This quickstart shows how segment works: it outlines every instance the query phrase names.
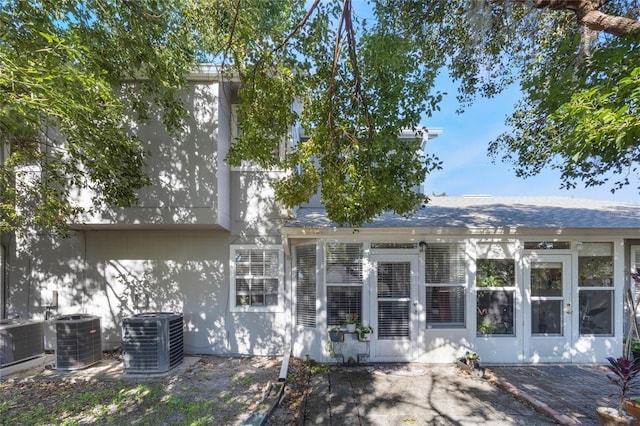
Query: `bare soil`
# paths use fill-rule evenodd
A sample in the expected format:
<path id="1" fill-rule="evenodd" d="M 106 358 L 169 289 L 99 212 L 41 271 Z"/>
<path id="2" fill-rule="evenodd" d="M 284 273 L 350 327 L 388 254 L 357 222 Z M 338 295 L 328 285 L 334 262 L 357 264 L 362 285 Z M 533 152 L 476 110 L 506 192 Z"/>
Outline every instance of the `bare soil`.
<path id="1" fill-rule="evenodd" d="M 141 424 L 157 425 L 162 424 L 240 425 L 257 409 L 269 382 L 277 382 L 282 362 L 282 357 L 230 357 L 205 355 L 187 369 L 174 372 L 164 377 L 131 378 L 115 373 L 93 376 L 54 372 L 51 367 L 34 369 L 0 379 L 0 421 L 3 425 L 32 424 L 98 424 L 102 425 Z M 304 397 L 309 381 L 310 370 L 304 361 L 291 358 L 284 395 L 269 420 L 268 425 L 298 425 Z M 119 363 L 118 354 L 107 354 L 102 363 Z"/>

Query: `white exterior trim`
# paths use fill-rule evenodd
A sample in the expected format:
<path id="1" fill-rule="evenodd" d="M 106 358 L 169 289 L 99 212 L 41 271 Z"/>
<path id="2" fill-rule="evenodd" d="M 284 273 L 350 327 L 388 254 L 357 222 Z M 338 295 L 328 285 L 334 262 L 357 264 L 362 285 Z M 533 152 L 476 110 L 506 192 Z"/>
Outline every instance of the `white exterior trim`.
<path id="1" fill-rule="evenodd" d="M 285 286 L 284 263 L 284 251 L 282 245 L 255 245 L 231 245 L 229 262 L 230 272 L 230 283 L 229 304 L 231 312 L 284 312 L 285 308 L 284 303 Z M 278 250 L 278 301 L 276 305 L 260 306 L 238 306 L 235 299 L 236 293 L 236 269 L 235 254 L 237 250 L 242 250 L 245 249 L 272 250 Z"/>

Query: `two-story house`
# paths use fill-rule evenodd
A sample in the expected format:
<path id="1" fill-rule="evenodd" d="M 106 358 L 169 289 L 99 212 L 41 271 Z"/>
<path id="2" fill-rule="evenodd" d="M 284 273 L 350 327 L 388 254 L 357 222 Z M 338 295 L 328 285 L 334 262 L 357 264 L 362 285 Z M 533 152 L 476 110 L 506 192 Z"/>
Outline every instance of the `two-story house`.
<path id="1" fill-rule="evenodd" d="M 631 281 L 625 271 L 640 264 L 640 206 L 560 198 L 435 197 L 410 219 L 386 213 L 358 229 L 339 227 L 330 221 L 317 198 L 289 212 L 275 202 L 271 183 L 282 175 L 278 170 L 261 170 L 250 164 L 230 168 L 224 160 L 238 128 L 233 106 L 237 104 L 237 83 L 221 80 L 213 68 L 204 67 L 190 77 L 191 87 L 184 95 L 192 115 L 180 136 L 169 135 L 158 122 L 132 127 L 150 153 L 147 170 L 153 185 L 140 190 L 138 206 L 96 212 L 73 224 L 69 239 L 42 234 L 3 241 L 2 259 L 4 264 L 2 302 L 7 317 L 42 318 L 80 312 L 101 316 L 104 349 L 121 346 L 121 319 L 133 314 L 152 311 L 175 311 L 185 314 L 185 352 L 217 354 L 291 354 L 323 361 L 342 360 L 450 362 L 467 350 L 479 352 L 484 362 L 516 363 L 557 362 L 600 362 L 621 352 L 626 320 L 624 294 Z M 346 333 L 341 342 L 329 343 L 328 330 L 343 326 L 349 316 L 374 328 L 370 341 L 360 342 L 356 333 Z M 424 141 L 439 135 L 439 129 L 426 130 Z M 88 194 L 78 192 L 76 202 L 84 203 Z M 294 130 L 288 143 L 296 143 L 298 136 Z M 417 137 L 409 131 L 398 139 Z"/>

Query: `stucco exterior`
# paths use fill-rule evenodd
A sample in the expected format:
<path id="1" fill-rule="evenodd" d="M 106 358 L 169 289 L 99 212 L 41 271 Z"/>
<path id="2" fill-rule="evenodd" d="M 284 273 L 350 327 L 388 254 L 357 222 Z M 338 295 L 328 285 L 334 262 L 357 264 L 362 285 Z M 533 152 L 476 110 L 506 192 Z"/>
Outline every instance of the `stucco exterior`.
<path id="1" fill-rule="evenodd" d="M 100 315 L 103 329 L 103 347 L 110 350 L 121 346 L 121 320 L 131 314 L 153 311 L 183 312 L 185 320 L 185 350 L 190 353 L 283 354 L 284 332 L 289 320 L 282 297 L 277 307 L 267 312 L 252 311 L 232 312 L 230 304 L 230 268 L 231 246 L 281 244 L 280 228 L 288 213 L 274 203 L 270 182 L 279 176 L 280 172 L 230 167 L 223 161 L 230 147 L 235 119 L 232 115 L 232 103 L 237 101 L 237 82 L 220 80 L 215 68 L 194 74 L 190 88 L 182 95 L 192 114 L 183 131 L 176 135 L 167 133 L 157 119 L 145 124 L 132 123 L 131 131 L 139 137 L 149 154 L 146 171 L 153 184 L 138 191 L 139 203 L 131 208 L 107 208 L 85 216 L 72 225 L 69 238 L 33 233 L 11 236 L 3 245 L 9 255 L 4 257 L 7 273 L 3 275 L 3 309 L 7 317 L 48 319 L 47 349 L 53 349 L 56 341 L 51 337 L 52 321 L 56 316 L 78 312 Z M 80 205 L 89 205 L 91 193 L 85 190 L 74 192 L 74 201 Z"/>
<path id="2" fill-rule="evenodd" d="M 235 82 L 220 81 L 215 71 L 196 73 L 184 97 L 193 114 L 180 135 L 168 134 L 157 121 L 132 127 L 150 153 L 147 169 L 152 185 L 139 191 L 140 204 L 128 209 L 106 208 L 71 224 L 71 235 L 65 238 L 39 233 L 18 234 L 2 240 L 2 316 L 51 320 L 60 314 L 85 313 L 101 316 L 104 350 L 121 347 L 121 321 L 132 314 L 154 311 L 175 311 L 185 314 L 185 352 L 196 354 L 291 354 L 323 361 L 344 361 L 353 356 L 370 361 L 449 362 L 467 351 L 479 352 L 484 362 L 509 363 L 567 362 L 596 363 L 621 352 L 626 319 L 623 296 L 630 283 L 626 272 L 640 261 L 640 206 L 565 198 L 435 197 L 409 218 L 386 213 L 357 230 L 332 224 L 316 196 L 309 204 L 290 211 L 275 202 L 272 184 L 283 172 L 260 170 L 253 166 L 230 167 L 223 162 L 234 136 L 233 104 L 237 101 Z M 374 327 L 370 342 L 359 342 L 352 333 L 339 346 L 328 343 L 328 328 L 341 326 L 347 312 L 357 308 L 358 320 Z M 457 250 L 445 269 L 459 268 L 457 279 L 444 282 L 433 281 L 434 256 L 449 255 Z M 485 265 L 507 267 L 510 281 L 495 287 L 480 283 Z M 587 261 L 603 258 L 607 277 L 583 277 Z M 443 294 L 457 310 L 450 321 L 443 317 Z M 341 249 L 355 250 L 349 266 L 336 260 Z M 76 203 L 88 203 L 91 194 L 81 190 L 74 194 Z M 547 290 L 534 282 L 542 273 L 549 274 Z M 358 270 L 332 276 L 332 268 L 345 266 Z M 424 141 L 437 136 L 441 130 L 428 131 Z M 487 315 L 493 318 L 489 328 L 480 325 Z M 54 349 L 49 331 L 47 349 Z M 491 312 L 497 306 L 505 312 Z"/>
<path id="3" fill-rule="evenodd" d="M 358 229 L 341 228 L 332 223 L 322 208 L 302 208 L 283 230 L 290 242 L 294 270 L 297 247 L 315 246 L 317 254 L 316 271 L 318 302 L 315 313 L 319 321 L 315 327 L 294 326 L 293 351 L 296 356 L 308 355 L 315 359 L 335 360 L 327 339 L 329 324 L 328 288 L 334 280 L 327 278 L 327 253 L 331 244 L 361 244 L 363 269 L 361 320 L 379 329 L 380 312 L 376 313 L 376 304 L 385 303 L 375 279 L 382 261 L 390 265 L 406 262 L 411 265 L 411 291 L 405 298 L 411 310 L 407 321 L 412 331 L 405 342 L 384 342 L 385 350 L 377 350 L 381 343 L 374 332 L 369 343 L 342 342 L 340 351 L 354 357 L 364 350 L 373 361 L 449 362 L 468 351 L 478 352 L 486 363 L 529 363 L 552 362 L 593 363 L 606 362 L 606 356 L 620 356 L 628 318 L 624 300 L 625 289 L 631 285 L 627 271 L 640 260 L 640 218 L 638 205 L 624 204 L 566 198 L 435 197 L 410 219 L 387 213 Z M 459 244 L 464 252 L 464 274 L 459 287 L 465 296 L 459 324 L 429 324 L 429 311 L 434 305 L 428 294 L 430 285 L 424 274 L 429 272 L 427 246 Z M 487 289 L 480 284 L 480 264 L 483 259 L 506 259 L 513 264 L 513 282 L 507 287 L 499 286 L 490 290 L 495 293 L 507 292 L 514 301 L 503 305 L 511 311 L 508 320 L 511 327 L 502 334 L 487 333 L 479 324 L 484 310 L 480 294 Z M 560 271 L 562 275 L 549 282 L 549 288 L 556 285 L 557 290 L 536 298 L 534 280 L 537 267 Z M 589 261 L 607 258 L 607 278 L 597 282 L 584 275 Z M 540 307 L 546 305 L 556 308 L 557 318 L 547 317 L 545 326 L 556 325 L 557 329 L 541 330 Z M 634 297 L 638 290 L 631 286 Z"/>

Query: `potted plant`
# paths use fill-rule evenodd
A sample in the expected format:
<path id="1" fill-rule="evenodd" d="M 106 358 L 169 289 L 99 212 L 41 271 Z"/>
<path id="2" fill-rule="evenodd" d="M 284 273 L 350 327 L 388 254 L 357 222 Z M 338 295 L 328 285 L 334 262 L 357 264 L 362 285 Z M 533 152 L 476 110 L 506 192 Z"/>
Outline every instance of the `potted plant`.
<path id="1" fill-rule="evenodd" d="M 607 359 L 609 363 L 608 367 L 612 374 L 606 374 L 609 381 L 617 387 L 617 392 L 612 394 L 618 397 L 617 408 L 607 407 L 598 407 L 597 412 L 601 425 L 607 426 L 612 425 L 630 425 L 635 422 L 635 418 L 627 415 L 624 409 L 624 402 L 627 398 L 628 393 L 632 390 L 637 388 L 637 379 L 640 372 L 640 358 L 631 360 L 625 355 L 617 358 L 609 357 Z"/>
<path id="2" fill-rule="evenodd" d="M 338 327 L 334 327 L 329 330 L 329 338 L 331 342 L 342 342 L 344 337 L 343 335 L 343 331 Z"/>
<path id="3" fill-rule="evenodd" d="M 359 340 L 364 341 L 369 341 L 371 333 L 373 333 L 373 328 L 367 325 L 362 324 L 358 324 L 356 328 L 358 332 L 358 336 Z"/>
<path id="4" fill-rule="evenodd" d="M 356 327 L 357 323 L 358 315 L 357 313 L 348 313 L 345 321 L 345 325 L 347 332 L 352 333 L 356 331 Z"/>
<path id="5" fill-rule="evenodd" d="M 474 367 L 479 367 L 479 364 L 480 358 L 478 354 L 474 352 L 467 351 L 464 356 L 463 359 L 466 365 Z"/>
<path id="6" fill-rule="evenodd" d="M 479 368 L 479 364 L 480 358 L 478 354 L 474 352 L 467 351 L 464 356 L 457 359 L 457 363 L 464 369 L 475 368 Z"/>
<path id="7" fill-rule="evenodd" d="M 476 377 L 484 377 L 484 370 L 480 366 L 480 359 L 479 355 L 475 352 L 467 351 L 464 356 L 460 357 L 456 359 L 456 366 L 462 371 L 470 374 Z"/>
<path id="8" fill-rule="evenodd" d="M 640 424 L 640 396 L 636 396 L 628 398 L 624 402 L 626 411 L 630 415 L 636 418 L 636 424 Z"/>

